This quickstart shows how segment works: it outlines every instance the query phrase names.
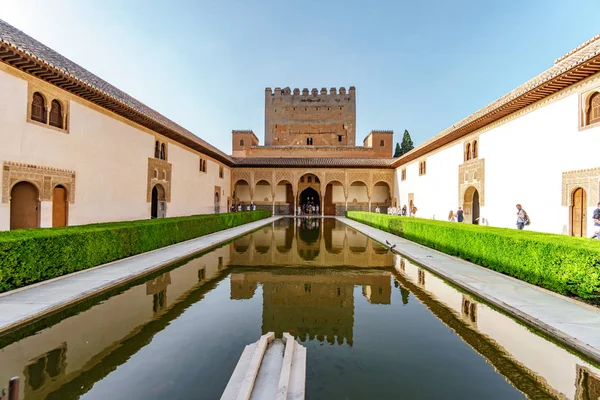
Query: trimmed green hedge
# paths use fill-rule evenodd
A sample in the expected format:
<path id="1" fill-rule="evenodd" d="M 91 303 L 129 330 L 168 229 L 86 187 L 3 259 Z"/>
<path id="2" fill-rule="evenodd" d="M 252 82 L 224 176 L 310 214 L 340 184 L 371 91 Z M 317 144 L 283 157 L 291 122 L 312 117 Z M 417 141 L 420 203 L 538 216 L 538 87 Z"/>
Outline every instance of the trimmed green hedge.
<path id="1" fill-rule="evenodd" d="M 600 241 L 590 239 L 543 233 L 431 220 L 355 211 L 347 211 L 347 217 L 445 253 L 456 256 L 474 263 L 562 294 L 573 295 L 596 302 L 600 301 Z"/>
<path id="2" fill-rule="evenodd" d="M 117 260 L 254 221 L 269 217 L 271 211 L 257 210 L 257 211 L 158 219 L 95 224 L 60 228 L 31 229 L 0 232 L 0 292 L 10 290 Z"/>

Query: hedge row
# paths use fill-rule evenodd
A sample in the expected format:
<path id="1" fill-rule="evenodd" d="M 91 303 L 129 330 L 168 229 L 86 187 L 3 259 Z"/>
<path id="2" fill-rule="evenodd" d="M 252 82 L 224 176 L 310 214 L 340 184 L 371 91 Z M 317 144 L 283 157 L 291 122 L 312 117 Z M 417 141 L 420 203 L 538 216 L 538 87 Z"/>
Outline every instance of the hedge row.
<path id="1" fill-rule="evenodd" d="M 347 211 L 347 216 L 352 219 L 448 254 L 459 257 L 474 263 L 565 295 L 572 295 L 597 302 L 600 301 L 600 241 L 590 239 L 543 233 L 431 220 L 409 217 L 402 217 L 362 212 Z"/>
<path id="2" fill-rule="evenodd" d="M 0 292 L 10 290 L 117 260 L 254 221 L 271 216 L 269 211 L 257 211 L 146 220 L 96 224 L 59 228 L 31 229 L 0 232 Z"/>

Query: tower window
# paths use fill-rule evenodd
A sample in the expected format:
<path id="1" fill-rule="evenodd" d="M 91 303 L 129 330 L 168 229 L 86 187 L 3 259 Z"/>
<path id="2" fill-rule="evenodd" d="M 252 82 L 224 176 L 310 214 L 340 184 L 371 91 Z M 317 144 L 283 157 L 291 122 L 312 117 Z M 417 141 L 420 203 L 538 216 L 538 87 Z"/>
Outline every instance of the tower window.
<path id="1" fill-rule="evenodd" d="M 343 136 L 342 135 L 338 135 L 338 142 L 342 142 Z"/>
<path id="2" fill-rule="evenodd" d="M 380 147 L 384 147 L 385 143 L 385 141 L 384 140 L 380 140 Z"/>

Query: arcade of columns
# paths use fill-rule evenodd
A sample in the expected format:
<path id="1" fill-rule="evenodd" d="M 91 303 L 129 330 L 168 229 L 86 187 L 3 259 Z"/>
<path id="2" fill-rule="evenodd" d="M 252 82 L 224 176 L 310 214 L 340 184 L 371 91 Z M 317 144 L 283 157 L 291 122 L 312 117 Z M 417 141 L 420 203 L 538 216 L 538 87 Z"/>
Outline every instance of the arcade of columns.
<path id="1" fill-rule="evenodd" d="M 276 197 L 276 190 L 279 185 L 291 185 L 294 201 L 292 214 L 296 215 L 299 197 L 304 190 L 311 188 L 319 194 L 320 209 L 321 215 L 325 215 L 324 201 L 328 185 L 342 186 L 344 195 L 345 207 L 348 208 L 350 187 L 357 184 L 365 186 L 369 210 L 371 210 L 371 202 L 376 185 L 387 185 L 389 205 L 396 205 L 396 199 L 392 197 L 394 186 L 394 169 L 387 169 L 327 168 L 303 168 L 293 169 L 284 167 L 280 168 L 235 168 L 232 172 L 232 198 L 236 200 L 236 189 L 238 185 L 244 183 L 249 186 L 250 204 L 263 199 L 255 199 L 255 191 L 257 184 L 264 182 L 270 186 L 270 191 L 273 213 L 275 213 Z M 315 176 L 319 179 L 310 182 L 302 177 Z"/>

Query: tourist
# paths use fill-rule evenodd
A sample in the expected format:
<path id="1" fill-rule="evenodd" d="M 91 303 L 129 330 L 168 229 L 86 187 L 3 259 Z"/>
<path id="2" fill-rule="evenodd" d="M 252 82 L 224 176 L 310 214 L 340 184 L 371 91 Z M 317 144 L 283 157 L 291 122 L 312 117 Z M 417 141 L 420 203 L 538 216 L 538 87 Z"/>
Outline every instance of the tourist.
<path id="1" fill-rule="evenodd" d="M 418 211 L 417 207 L 413 204 L 410 211 L 410 215 L 412 216 L 416 216 L 416 212 Z"/>
<path id="2" fill-rule="evenodd" d="M 380 209 L 379 206 L 376 206 L 375 212 L 378 213 L 380 213 Z"/>
<path id="3" fill-rule="evenodd" d="M 517 204 L 516 207 L 518 211 L 517 214 L 517 229 L 522 231 L 524 227 L 526 222 L 526 213 L 524 209 L 522 208 L 521 204 Z"/>
<path id="4" fill-rule="evenodd" d="M 401 216 L 402 214 L 402 216 L 406 216 L 407 214 L 407 207 L 405 204 L 402 208 Z"/>
<path id="5" fill-rule="evenodd" d="M 256 211 L 256 205 L 254 205 L 256 204 L 252 205 L 252 210 L 255 211 Z"/>
<path id="6" fill-rule="evenodd" d="M 238 212 L 241 212 L 242 210 L 242 204 L 240 204 L 242 203 L 238 204 Z"/>
<path id="7" fill-rule="evenodd" d="M 599 202 L 596 209 L 594 210 L 592 219 L 593 218 L 595 230 L 594 235 L 592 238 L 595 238 L 600 240 L 600 202 Z"/>
<path id="8" fill-rule="evenodd" d="M 316 205 L 316 213 L 319 214 L 319 205 Z"/>
<path id="9" fill-rule="evenodd" d="M 456 217 L 453 210 L 450 210 L 448 217 L 448 221 L 451 222 L 456 222 Z"/>
<path id="10" fill-rule="evenodd" d="M 457 222 L 461 223 L 462 222 L 464 221 L 464 214 L 462 209 L 463 208 L 459 206 L 456 214 L 457 218 Z"/>

